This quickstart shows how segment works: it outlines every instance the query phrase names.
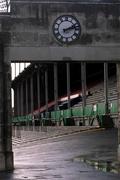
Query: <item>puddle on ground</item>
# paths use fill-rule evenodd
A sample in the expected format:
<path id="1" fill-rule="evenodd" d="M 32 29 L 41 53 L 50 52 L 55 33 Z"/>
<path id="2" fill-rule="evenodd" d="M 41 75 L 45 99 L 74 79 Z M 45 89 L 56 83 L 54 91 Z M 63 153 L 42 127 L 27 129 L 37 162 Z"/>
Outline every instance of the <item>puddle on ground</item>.
<path id="1" fill-rule="evenodd" d="M 90 159 L 89 157 L 85 156 L 80 156 L 75 158 L 74 157 L 74 161 L 87 163 L 88 164 L 98 170 L 100 170 L 106 172 L 111 172 L 117 174 L 119 174 L 120 172 L 120 162 L 116 161 L 108 161 L 100 160 Z"/>

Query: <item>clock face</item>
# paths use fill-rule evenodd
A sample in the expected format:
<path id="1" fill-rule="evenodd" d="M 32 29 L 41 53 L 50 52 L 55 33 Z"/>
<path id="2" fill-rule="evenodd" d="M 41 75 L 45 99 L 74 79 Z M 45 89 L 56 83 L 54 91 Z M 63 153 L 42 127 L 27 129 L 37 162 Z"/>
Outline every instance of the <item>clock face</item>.
<path id="1" fill-rule="evenodd" d="M 67 44 L 68 44 L 78 39 L 80 35 L 81 31 L 80 23 L 79 22 L 74 16 L 68 15 L 65 15 L 58 17 L 55 21 L 53 25 L 53 33 L 56 39 L 61 42 Z"/>

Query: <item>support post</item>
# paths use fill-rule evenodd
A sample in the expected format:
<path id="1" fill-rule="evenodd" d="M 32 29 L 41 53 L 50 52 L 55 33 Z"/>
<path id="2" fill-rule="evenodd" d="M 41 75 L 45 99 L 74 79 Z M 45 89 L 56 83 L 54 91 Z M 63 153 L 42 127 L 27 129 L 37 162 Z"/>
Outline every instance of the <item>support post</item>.
<path id="1" fill-rule="evenodd" d="M 71 107 L 70 96 L 71 92 L 70 85 L 70 63 L 68 63 L 66 64 L 67 68 L 67 90 L 68 104 L 68 109 L 72 108 Z"/>
<path id="2" fill-rule="evenodd" d="M 14 90 L 14 116 L 17 116 L 17 87 L 15 86 L 13 90 Z"/>
<path id="3" fill-rule="evenodd" d="M 105 62 L 104 65 L 104 90 L 105 104 L 105 113 L 107 116 L 109 112 L 108 101 L 108 63 Z"/>
<path id="4" fill-rule="evenodd" d="M 46 110 L 46 114 L 48 111 L 48 71 L 46 67 L 45 72 L 45 96 Z"/>
<path id="5" fill-rule="evenodd" d="M 27 78 L 25 84 L 26 97 L 26 116 L 28 113 L 28 85 L 27 81 L 28 83 Z"/>
<path id="6" fill-rule="evenodd" d="M 35 125 L 33 113 L 34 109 L 34 103 L 33 90 L 33 73 L 30 80 L 30 93 L 31 91 L 30 98 L 31 96 L 30 100 L 31 106 L 32 120 L 32 125 L 33 131 L 35 126 Z"/>
<path id="7" fill-rule="evenodd" d="M 118 63 L 117 66 L 117 84 L 118 98 L 118 159 L 120 162 L 120 63 Z"/>
<path id="8" fill-rule="evenodd" d="M 83 125 L 85 125 L 84 116 L 84 111 L 86 104 L 86 62 L 81 62 L 81 76 L 82 90 L 82 100 L 83 114 Z"/>
<path id="9" fill-rule="evenodd" d="M 21 111 L 20 115 L 23 116 L 23 82 L 21 82 L 20 89 L 20 94 L 21 98 L 20 99 L 20 103 L 21 109 L 20 107 Z"/>
<path id="10" fill-rule="evenodd" d="M 81 62 L 81 75 L 82 89 L 82 104 L 84 108 L 86 105 L 86 63 L 85 62 Z"/>
<path id="11" fill-rule="evenodd" d="M 55 111 L 57 111 L 58 107 L 58 76 L 57 67 L 57 63 L 54 63 L 54 93 L 55 107 Z"/>
<path id="12" fill-rule="evenodd" d="M 32 114 L 34 109 L 34 105 L 33 92 L 33 75 L 32 73 L 30 84 L 30 88 L 31 96 L 30 101 L 31 99 L 31 112 Z"/>
<path id="13" fill-rule="evenodd" d="M 37 77 L 37 92 L 38 102 L 39 116 L 39 121 L 40 119 L 40 107 L 41 105 L 40 100 L 41 102 L 40 97 L 40 75 L 39 64 L 38 64 Z"/>
<path id="14" fill-rule="evenodd" d="M 19 84 L 17 86 L 17 116 L 20 116 L 20 97 Z"/>
<path id="15" fill-rule="evenodd" d="M 13 162 L 12 141 L 12 123 L 11 99 L 11 69 L 10 62 L 4 62 L 4 48 L 2 43 L 0 46 L 0 171 L 4 171 L 13 170 L 14 167 Z"/>
<path id="16" fill-rule="evenodd" d="M 55 104 L 54 108 L 55 112 L 55 121 L 56 119 L 56 114 L 58 107 L 58 76 L 57 67 L 57 63 L 54 63 L 54 96 Z M 57 125 L 59 123 L 57 120 Z"/>
<path id="17" fill-rule="evenodd" d="M 21 63 L 19 63 L 19 75 L 21 71 Z"/>
<path id="18" fill-rule="evenodd" d="M 15 67 L 15 77 L 13 78 L 16 78 L 16 63 L 14 63 Z"/>

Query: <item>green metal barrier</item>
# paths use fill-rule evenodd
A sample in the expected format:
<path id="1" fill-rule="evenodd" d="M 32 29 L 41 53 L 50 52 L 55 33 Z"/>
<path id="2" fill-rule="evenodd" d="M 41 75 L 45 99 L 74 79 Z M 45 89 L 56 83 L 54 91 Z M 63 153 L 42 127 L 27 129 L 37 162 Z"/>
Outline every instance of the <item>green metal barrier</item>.
<path id="1" fill-rule="evenodd" d="M 67 109 L 63 111 L 63 116 L 66 120 L 66 118 L 71 118 L 71 109 Z"/>
<path id="2" fill-rule="evenodd" d="M 28 116 L 23 116 L 13 117 L 12 120 L 13 123 L 19 123 L 17 122 L 21 123 L 19 122 L 25 122 L 32 121 L 32 116 L 30 115 L 26 115 Z"/>
<path id="3" fill-rule="evenodd" d="M 73 117 L 78 117 L 99 116 L 101 125 L 102 123 L 102 115 L 105 115 L 105 103 L 99 103 L 95 105 L 87 105 L 83 110 L 82 106 L 80 107 L 76 107 L 71 109 L 61 110 L 54 112 L 56 111 L 48 112 L 49 113 L 45 114 L 45 116 L 46 117 L 41 117 L 41 119 L 43 118 L 44 121 L 49 120 L 54 121 L 52 122 L 64 120 L 64 125 L 67 125 L 68 120 L 72 118 Z M 32 122 L 32 115 L 31 114 L 24 116 L 20 116 L 12 118 L 12 122 L 14 123 L 27 122 Z M 116 114 L 118 112 L 117 101 L 117 100 L 111 102 L 110 113 L 112 114 Z"/>
<path id="4" fill-rule="evenodd" d="M 83 108 L 81 107 L 74 107 L 76 108 L 72 108 L 72 116 L 75 117 L 83 117 Z"/>
<path id="5" fill-rule="evenodd" d="M 56 111 L 56 121 L 60 121 L 61 116 L 61 112 L 60 111 Z"/>
<path id="6" fill-rule="evenodd" d="M 60 120 L 61 116 L 61 111 L 52 111 L 51 114 L 51 120 L 58 121 Z"/>
<path id="7" fill-rule="evenodd" d="M 71 109 L 65 109 L 67 110 L 63 110 L 63 118 L 64 124 L 66 127 L 69 123 L 69 119 L 71 118 Z"/>
<path id="8" fill-rule="evenodd" d="M 117 100 L 116 100 L 112 102 L 111 103 L 110 112 L 111 114 L 115 114 L 118 113 Z"/>
<path id="9" fill-rule="evenodd" d="M 97 114 L 98 110 L 98 104 L 93 104 L 93 116 L 97 116 L 98 112 Z"/>
<path id="10" fill-rule="evenodd" d="M 18 121 L 18 117 L 13 117 L 12 120 L 13 123 L 17 123 Z"/>
<path id="11" fill-rule="evenodd" d="M 56 116 L 55 111 L 52 111 L 51 114 L 51 120 L 55 120 Z"/>
<path id="12" fill-rule="evenodd" d="M 97 106 L 97 114 L 100 115 L 105 115 L 105 103 L 98 103 Z"/>
<path id="13" fill-rule="evenodd" d="M 87 105 L 86 107 L 85 105 L 84 112 L 84 116 L 88 116 L 86 117 L 90 116 L 93 116 L 94 115 L 93 110 L 93 105 Z"/>
<path id="14" fill-rule="evenodd" d="M 32 115 L 28 115 L 27 114 L 26 119 L 27 122 L 32 121 Z"/>

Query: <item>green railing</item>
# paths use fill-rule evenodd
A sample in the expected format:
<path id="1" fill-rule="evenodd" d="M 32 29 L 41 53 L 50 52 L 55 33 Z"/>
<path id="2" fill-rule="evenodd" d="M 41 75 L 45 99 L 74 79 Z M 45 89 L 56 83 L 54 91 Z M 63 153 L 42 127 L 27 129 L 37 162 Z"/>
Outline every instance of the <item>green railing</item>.
<path id="1" fill-rule="evenodd" d="M 76 108 L 72 108 L 72 116 L 75 117 L 83 117 L 83 108 L 81 107 L 74 107 Z"/>
<path id="2" fill-rule="evenodd" d="M 93 105 L 89 105 L 85 106 L 84 110 L 83 114 L 84 112 L 84 116 L 88 117 L 89 116 L 93 116 Z"/>
<path id="3" fill-rule="evenodd" d="M 97 114 L 100 115 L 105 115 L 105 103 L 98 103 L 97 106 Z"/>
<path id="4" fill-rule="evenodd" d="M 105 103 L 98 103 L 97 105 L 96 103 L 96 107 L 94 110 L 94 105 L 89 105 L 85 106 L 84 110 L 83 107 L 76 107 L 69 109 L 56 111 L 55 113 L 55 111 L 49 112 L 47 114 L 45 113 L 44 117 L 40 118 L 43 119 L 45 120 L 43 121 L 50 120 L 55 122 L 63 120 L 66 121 L 68 119 L 74 117 L 72 118 L 79 117 L 79 118 L 88 117 L 97 116 L 97 114 L 100 118 L 103 115 L 105 115 Z M 32 121 L 32 115 L 28 115 L 26 116 L 22 116 L 14 117 L 12 120 L 13 123 L 30 122 Z M 110 105 L 110 114 L 113 115 L 118 113 L 117 100 L 116 101 L 112 101 Z"/>
<path id="5" fill-rule="evenodd" d="M 111 103 L 110 113 L 112 114 L 114 114 L 118 113 L 118 111 L 117 100 L 113 101 Z"/>

